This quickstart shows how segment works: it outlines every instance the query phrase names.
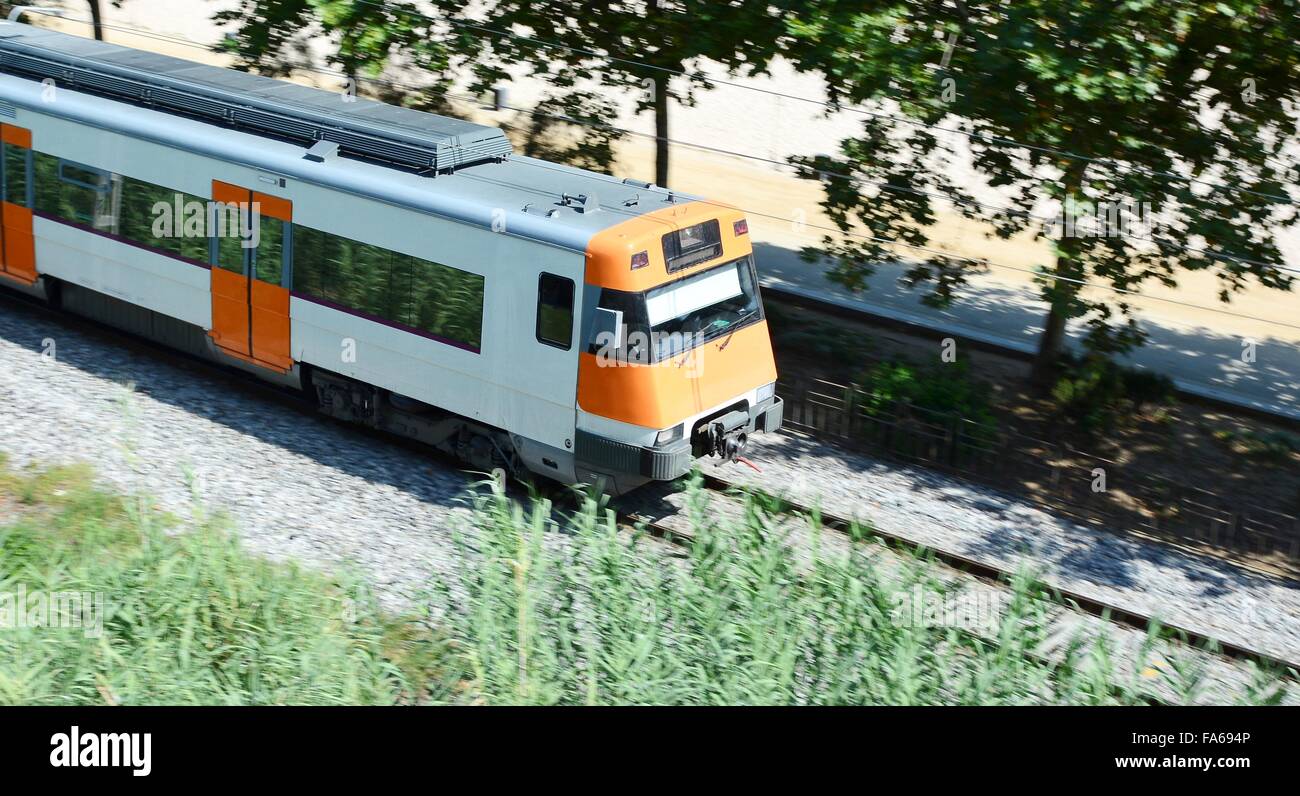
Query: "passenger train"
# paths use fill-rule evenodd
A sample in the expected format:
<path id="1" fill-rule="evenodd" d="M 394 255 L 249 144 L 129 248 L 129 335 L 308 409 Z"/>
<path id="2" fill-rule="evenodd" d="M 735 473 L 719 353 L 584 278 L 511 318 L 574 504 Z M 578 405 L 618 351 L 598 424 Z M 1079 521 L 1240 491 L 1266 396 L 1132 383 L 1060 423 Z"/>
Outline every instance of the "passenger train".
<path id="1" fill-rule="evenodd" d="M 782 407 L 745 216 L 733 208 L 666 189 L 520 156 L 500 129 L 83 38 L 15 22 L 0 22 L 0 139 L 2 143 L 0 285 L 32 294 L 60 308 L 303 391 L 327 414 L 425 442 L 486 471 L 597 485 L 614 494 L 682 475 L 702 456 L 739 457 L 750 434 L 780 429 Z"/>

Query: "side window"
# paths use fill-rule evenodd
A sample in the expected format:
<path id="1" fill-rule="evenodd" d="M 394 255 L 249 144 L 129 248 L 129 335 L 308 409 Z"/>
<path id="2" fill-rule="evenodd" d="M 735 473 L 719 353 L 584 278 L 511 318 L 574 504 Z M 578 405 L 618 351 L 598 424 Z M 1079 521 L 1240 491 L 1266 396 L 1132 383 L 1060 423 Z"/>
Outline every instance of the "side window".
<path id="1" fill-rule="evenodd" d="M 357 309 L 376 317 L 389 319 L 393 318 L 390 305 L 390 282 L 391 252 L 381 247 L 358 242 L 353 244 L 355 267 L 353 278 L 356 282 Z"/>
<path id="2" fill-rule="evenodd" d="M 414 325 L 415 308 L 413 282 L 417 267 L 418 259 L 404 254 L 393 252 L 389 279 L 390 301 L 389 318 L 401 324 Z"/>
<path id="3" fill-rule="evenodd" d="M 282 275 L 284 267 L 284 243 L 286 222 L 263 214 L 259 219 L 259 232 L 258 245 L 254 252 L 254 276 L 259 280 L 277 286 L 281 285 Z"/>
<path id="4" fill-rule="evenodd" d="M 572 280 L 543 272 L 539 278 L 536 330 L 537 341 L 567 350 L 571 347 L 574 299 L 574 284 Z"/>
<path id="5" fill-rule="evenodd" d="M 246 223 L 246 215 L 241 205 L 232 203 L 218 206 L 220 210 L 218 214 L 225 222 L 218 220 L 214 249 L 216 257 L 214 265 L 237 274 L 245 274 L 245 263 L 247 250 L 244 244 L 244 228 Z"/>
<path id="6" fill-rule="evenodd" d="M 111 229 L 113 224 L 111 201 L 111 181 L 108 173 L 98 169 L 38 152 L 35 157 L 36 185 L 36 210 L 70 222 L 82 224 L 100 229 Z"/>
<path id="7" fill-rule="evenodd" d="M 324 253 L 326 245 L 326 233 L 295 223 L 292 227 L 292 289 L 298 293 L 329 299 L 325 289 L 325 268 Z"/>
<path id="8" fill-rule="evenodd" d="M 4 184 L 4 200 L 12 204 L 22 207 L 28 207 L 28 163 L 30 155 L 30 150 L 10 143 L 3 143 Z"/>
<path id="9" fill-rule="evenodd" d="M 463 343 L 477 351 L 481 345 L 481 337 L 485 281 L 483 276 L 418 258 L 413 258 L 411 325 L 439 336 Z"/>
<path id="10" fill-rule="evenodd" d="M 198 262 L 207 262 L 209 258 L 209 245 L 206 227 L 206 216 L 196 219 L 191 212 L 195 206 L 206 209 L 206 202 L 194 196 L 128 177 L 121 177 L 118 204 L 118 234 L 131 241 L 180 256 Z"/>
<path id="11" fill-rule="evenodd" d="M 294 290 L 381 318 L 426 331 L 477 350 L 481 344 L 484 286 L 483 276 L 299 225 L 292 224 L 292 278 Z"/>

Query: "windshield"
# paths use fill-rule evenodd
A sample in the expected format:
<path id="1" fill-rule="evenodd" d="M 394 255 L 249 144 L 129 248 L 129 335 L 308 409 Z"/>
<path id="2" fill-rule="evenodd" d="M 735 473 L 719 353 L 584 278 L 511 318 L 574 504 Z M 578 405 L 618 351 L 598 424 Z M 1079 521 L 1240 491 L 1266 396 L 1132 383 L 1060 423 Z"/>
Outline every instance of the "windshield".
<path id="1" fill-rule="evenodd" d="M 645 300 L 646 314 L 658 359 L 663 358 L 728 333 L 761 315 L 761 307 L 752 262 L 748 256 L 647 292 Z"/>
<path id="2" fill-rule="evenodd" d="M 618 312 L 624 329 L 622 350 L 610 353 L 617 358 L 634 363 L 657 362 L 734 331 L 763 317 L 752 259 L 747 256 L 640 294 L 603 289 L 599 301 L 600 308 Z M 593 336 L 589 351 L 598 353 L 600 348 Z"/>

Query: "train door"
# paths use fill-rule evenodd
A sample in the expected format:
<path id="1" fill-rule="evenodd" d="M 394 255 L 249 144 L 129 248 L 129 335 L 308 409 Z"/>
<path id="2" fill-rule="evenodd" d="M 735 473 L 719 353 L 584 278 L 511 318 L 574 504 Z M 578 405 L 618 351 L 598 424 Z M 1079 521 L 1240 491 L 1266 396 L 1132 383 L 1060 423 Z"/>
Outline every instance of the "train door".
<path id="1" fill-rule="evenodd" d="M 32 135 L 30 130 L 7 124 L 0 124 L 0 145 L 3 149 L 3 195 L 0 202 L 0 274 L 28 285 L 33 284 L 37 278 L 35 263 L 33 226 Z"/>
<path id="2" fill-rule="evenodd" d="M 212 303 L 212 338 L 225 352 L 270 368 L 286 372 L 291 368 L 289 302 L 292 204 L 289 200 L 214 180 L 212 196 L 219 210 L 213 214 L 216 223 L 212 235 L 211 299 Z"/>

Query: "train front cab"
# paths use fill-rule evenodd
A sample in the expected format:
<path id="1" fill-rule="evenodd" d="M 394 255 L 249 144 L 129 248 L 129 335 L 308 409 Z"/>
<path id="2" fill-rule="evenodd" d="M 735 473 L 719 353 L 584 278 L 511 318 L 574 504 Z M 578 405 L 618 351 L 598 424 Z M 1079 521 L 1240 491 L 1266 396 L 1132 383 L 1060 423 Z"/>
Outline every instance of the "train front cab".
<path id="1" fill-rule="evenodd" d="M 575 462 L 579 482 L 604 483 L 606 490 L 619 495 L 651 480 L 671 480 L 688 473 L 695 458 L 712 455 L 735 460 L 754 432 L 774 432 L 781 427 L 783 407 L 775 392 L 776 370 L 745 218 L 740 211 L 705 202 L 684 202 L 667 206 L 614 226 L 596 235 L 588 246 L 582 318 L 585 346 L 579 357 Z"/>

